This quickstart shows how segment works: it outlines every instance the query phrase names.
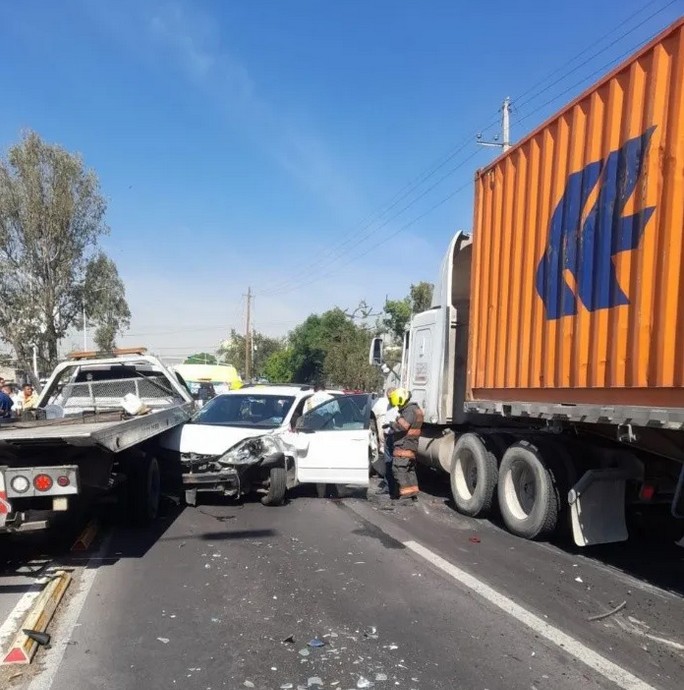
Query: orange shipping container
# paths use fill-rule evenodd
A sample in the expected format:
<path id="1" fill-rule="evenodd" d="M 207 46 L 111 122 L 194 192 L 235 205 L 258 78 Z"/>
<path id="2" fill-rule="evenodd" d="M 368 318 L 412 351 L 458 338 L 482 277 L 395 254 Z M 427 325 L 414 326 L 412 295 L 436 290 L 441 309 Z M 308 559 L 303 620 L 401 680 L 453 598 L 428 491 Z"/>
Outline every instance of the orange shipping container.
<path id="1" fill-rule="evenodd" d="M 468 367 L 468 399 L 558 403 L 684 407 L 684 86 L 684 17 L 476 176 L 473 260 Z"/>

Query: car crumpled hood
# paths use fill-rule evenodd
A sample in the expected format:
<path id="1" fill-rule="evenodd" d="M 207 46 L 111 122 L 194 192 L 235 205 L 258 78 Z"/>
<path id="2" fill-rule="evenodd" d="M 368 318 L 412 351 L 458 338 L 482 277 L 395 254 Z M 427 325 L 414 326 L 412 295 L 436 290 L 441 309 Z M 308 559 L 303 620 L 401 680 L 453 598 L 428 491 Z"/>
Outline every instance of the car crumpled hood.
<path id="1" fill-rule="evenodd" d="M 185 424 L 171 430 L 163 435 L 160 440 L 160 444 L 163 448 L 184 453 L 193 453 L 201 455 L 216 456 L 221 455 L 245 438 L 254 437 L 268 434 L 270 430 L 211 425 L 193 424 Z"/>

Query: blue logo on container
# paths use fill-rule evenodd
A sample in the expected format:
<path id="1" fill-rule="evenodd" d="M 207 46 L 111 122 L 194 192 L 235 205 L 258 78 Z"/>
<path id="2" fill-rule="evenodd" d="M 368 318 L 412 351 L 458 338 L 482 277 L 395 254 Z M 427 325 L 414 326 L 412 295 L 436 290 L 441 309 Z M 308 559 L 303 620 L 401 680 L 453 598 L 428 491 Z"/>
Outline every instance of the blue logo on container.
<path id="1" fill-rule="evenodd" d="M 643 169 L 643 163 L 655 126 L 648 129 L 640 136 L 627 141 L 621 148 L 610 153 L 605 160 L 590 163 L 580 171 L 570 175 L 565 191 L 551 218 L 548 246 L 536 270 L 536 289 L 544 303 L 547 319 L 553 320 L 578 313 L 578 298 L 588 311 L 593 311 L 629 304 L 629 300 L 617 281 L 613 257 L 621 252 L 634 250 L 638 245 L 645 228 L 656 207 L 645 208 L 630 216 L 623 216 L 624 209 L 635 188 Z M 597 200 L 582 222 L 583 212 L 586 202 L 597 184 L 601 184 Z M 564 276 L 565 269 L 569 271 L 575 279 L 577 295 L 572 290 Z"/>

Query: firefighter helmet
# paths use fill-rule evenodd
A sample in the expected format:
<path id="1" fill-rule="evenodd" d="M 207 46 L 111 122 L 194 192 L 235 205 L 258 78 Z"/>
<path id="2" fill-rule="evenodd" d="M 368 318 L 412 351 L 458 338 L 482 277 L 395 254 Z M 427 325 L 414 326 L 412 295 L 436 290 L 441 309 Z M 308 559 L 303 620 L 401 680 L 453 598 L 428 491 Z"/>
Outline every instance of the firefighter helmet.
<path id="1" fill-rule="evenodd" d="M 409 401 L 411 396 L 410 392 L 406 389 L 402 388 L 395 388 L 390 392 L 389 396 L 389 400 L 390 404 L 394 407 L 401 408 L 405 406 Z"/>

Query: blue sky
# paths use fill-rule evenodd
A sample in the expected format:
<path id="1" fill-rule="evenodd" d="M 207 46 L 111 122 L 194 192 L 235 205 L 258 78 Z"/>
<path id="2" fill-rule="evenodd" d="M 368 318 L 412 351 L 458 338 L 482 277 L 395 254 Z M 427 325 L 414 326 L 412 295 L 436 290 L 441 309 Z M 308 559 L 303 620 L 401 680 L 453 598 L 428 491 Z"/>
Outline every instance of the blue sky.
<path id="1" fill-rule="evenodd" d="M 386 295 L 401 297 L 412 282 L 435 279 L 438 264 L 454 230 L 471 226 L 473 171 L 493 158 L 495 151 L 476 146 L 474 133 L 496 134 L 497 110 L 504 96 L 514 97 L 513 140 L 521 137 L 597 77 L 599 72 L 684 12 L 684 0 L 607 0 L 479 2 L 436 0 L 261 1 L 27 0 L 0 6 L 0 146 L 4 151 L 27 127 L 81 155 L 98 174 L 109 205 L 110 236 L 104 242 L 126 282 L 133 319 L 125 344 L 147 344 L 170 358 L 198 349 L 213 349 L 230 326 L 241 327 L 247 285 L 256 291 L 255 326 L 269 334 L 283 334 L 308 314 L 334 306 L 353 307 L 362 299 L 380 308 Z M 410 195 L 398 192 L 429 166 L 463 144 L 464 148 Z M 400 210 L 452 168 L 443 181 L 399 215 Z M 385 216 L 377 213 L 391 198 L 399 201 Z M 462 190 L 430 213 L 425 212 L 456 190 Z"/>

